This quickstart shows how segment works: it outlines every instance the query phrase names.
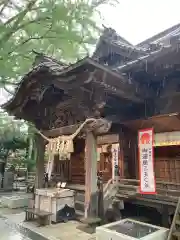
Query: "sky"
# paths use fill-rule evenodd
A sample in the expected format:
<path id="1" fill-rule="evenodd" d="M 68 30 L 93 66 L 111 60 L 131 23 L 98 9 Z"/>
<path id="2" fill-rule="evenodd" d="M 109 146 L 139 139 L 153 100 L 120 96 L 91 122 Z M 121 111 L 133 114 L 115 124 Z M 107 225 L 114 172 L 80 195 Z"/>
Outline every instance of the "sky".
<path id="1" fill-rule="evenodd" d="M 110 27 L 114 28 L 120 35 L 133 44 L 136 44 L 164 30 L 176 24 L 180 23 L 180 0 L 119 0 L 118 6 L 114 7 L 105 6 L 101 7 L 101 13 L 105 19 L 105 24 Z"/>
<path id="2" fill-rule="evenodd" d="M 0 88 L 0 105 L 1 105 L 6 102 L 6 101 L 8 98 L 8 94 L 4 89 Z"/>
<path id="3" fill-rule="evenodd" d="M 114 28 L 120 35 L 133 44 L 136 44 L 164 30 L 176 24 L 180 23 L 180 0 L 119 0 L 119 4 L 116 7 L 104 6 L 100 8 L 101 14 L 104 20 L 104 24 L 105 26 Z M 0 104 L 6 101 L 8 95 L 0 89 Z"/>

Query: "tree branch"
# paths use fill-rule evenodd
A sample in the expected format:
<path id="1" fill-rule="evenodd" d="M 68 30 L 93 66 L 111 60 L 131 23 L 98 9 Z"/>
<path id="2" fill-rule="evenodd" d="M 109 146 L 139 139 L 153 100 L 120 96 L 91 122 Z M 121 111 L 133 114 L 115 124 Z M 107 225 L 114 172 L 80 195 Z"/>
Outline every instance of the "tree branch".
<path id="1" fill-rule="evenodd" d="M 8 55 L 10 55 L 16 50 L 17 50 L 17 48 L 21 47 L 27 43 L 33 40 L 37 40 L 48 39 L 55 39 L 58 37 L 56 36 L 42 36 L 38 37 L 31 37 L 25 40 L 18 45 L 17 44 L 16 48 L 15 47 L 12 51 L 8 52 Z"/>
<path id="2" fill-rule="evenodd" d="M 0 84 L 3 85 L 1 84 L 6 85 L 17 86 L 19 83 L 16 82 L 16 83 L 6 80 L 1 81 L 3 80 L 1 80 Z"/>
<path id="3" fill-rule="evenodd" d="M 20 25 L 19 26 L 16 30 L 16 31 L 20 29 L 22 29 L 27 26 L 33 23 L 38 23 L 38 24 L 42 21 L 47 20 L 51 20 L 51 18 L 49 17 L 43 17 L 38 19 L 34 19 L 32 20 L 27 22 Z"/>
<path id="4" fill-rule="evenodd" d="M 100 5 L 109 4 L 113 5 L 114 7 L 114 5 L 119 3 L 119 1 L 117 0 L 93 0 L 92 2 L 92 6 L 95 8 L 99 7 Z"/>
<path id="5" fill-rule="evenodd" d="M 14 24 L 6 34 L 3 34 L 5 35 L 1 38 L 0 42 L 0 45 L 4 44 L 3 43 L 8 41 L 9 39 L 16 31 L 20 22 L 23 20 L 26 15 L 31 9 L 35 4 L 38 1 L 36 0 L 32 0 L 32 1 L 28 3 L 26 8 L 20 13 L 19 12 L 19 16 L 18 18 L 15 22 Z"/>
<path id="6" fill-rule="evenodd" d="M 6 0 L 2 4 L 3 5 L 0 11 L 0 17 L 4 10 L 4 11 L 8 4 L 8 1 L 6 2 Z M 3 4 L 4 4 L 4 5 Z"/>
<path id="7" fill-rule="evenodd" d="M 14 92 L 11 92 L 9 89 L 8 90 L 4 84 L 4 90 L 10 94 L 10 95 L 14 95 Z"/>
<path id="8" fill-rule="evenodd" d="M 19 7 L 16 2 L 17 1 L 9 0 L 11 5 L 13 5 L 11 6 L 15 8 L 19 11 L 21 11 L 20 5 Z"/>

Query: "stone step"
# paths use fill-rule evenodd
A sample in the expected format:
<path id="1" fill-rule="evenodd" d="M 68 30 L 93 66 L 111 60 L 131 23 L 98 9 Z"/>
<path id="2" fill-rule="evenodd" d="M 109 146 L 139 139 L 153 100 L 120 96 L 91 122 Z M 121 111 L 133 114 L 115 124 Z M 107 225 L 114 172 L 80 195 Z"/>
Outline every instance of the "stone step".
<path id="1" fill-rule="evenodd" d="M 77 210 L 75 210 L 77 219 L 79 220 L 83 218 L 84 216 L 84 212 Z"/>
<path id="2" fill-rule="evenodd" d="M 97 224 L 98 225 L 102 220 L 102 219 L 97 217 L 93 217 L 91 218 L 81 218 L 80 221 L 81 223 L 89 225 L 96 225 Z"/>
<path id="3" fill-rule="evenodd" d="M 78 210 L 84 212 L 85 209 L 84 202 L 79 201 L 75 201 L 75 210 Z"/>
<path id="4" fill-rule="evenodd" d="M 78 201 L 85 202 L 85 195 L 82 193 L 80 193 L 78 192 L 75 197 L 75 201 Z"/>
<path id="5" fill-rule="evenodd" d="M 176 220 L 176 225 L 180 226 L 180 220 Z"/>
<path id="6" fill-rule="evenodd" d="M 176 231 L 171 234 L 178 239 L 180 239 L 180 232 L 178 231 Z"/>

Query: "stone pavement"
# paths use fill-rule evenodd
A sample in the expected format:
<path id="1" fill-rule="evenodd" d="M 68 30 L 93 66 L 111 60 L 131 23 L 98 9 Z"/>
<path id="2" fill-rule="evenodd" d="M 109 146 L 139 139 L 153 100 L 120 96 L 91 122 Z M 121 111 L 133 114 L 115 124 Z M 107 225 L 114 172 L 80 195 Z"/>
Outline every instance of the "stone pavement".
<path id="1" fill-rule="evenodd" d="M 63 223 L 53 224 L 49 226 L 43 227 L 38 227 L 36 223 L 34 222 L 24 222 L 25 216 L 25 212 L 21 209 L 14 209 L 14 210 L 6 208 L 0 208 L 0 215 L 5 218 L 12 222 L 12 224 L 14 224 L 34 232 L 44 237 L 48 240 L 67 240 L 67 236 L 69 239 L 78 240 L 95 240 L 96 238 L 95 234 L 89 234 L 77 228 L 80 226 L 80 223 L 76 221 L 70 221 L 66 223 Z"/>

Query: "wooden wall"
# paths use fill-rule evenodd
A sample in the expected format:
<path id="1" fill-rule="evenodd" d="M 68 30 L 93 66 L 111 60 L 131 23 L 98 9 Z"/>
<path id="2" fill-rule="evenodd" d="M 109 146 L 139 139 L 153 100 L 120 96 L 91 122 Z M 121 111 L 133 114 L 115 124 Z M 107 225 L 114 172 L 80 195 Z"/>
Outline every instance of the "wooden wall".
<path id="1" fill-rule="evenodd" d="M 103 171 L 103 181 L 106 182 L 110 179 L 112 178 L 112 164 L 111 155 L 109 155 L 106 153 L 101 153 L 100 156 L 100 161 L 97 162 L 97 171 Z"/>
<path id="2" fill-rule="evenodd" d="M 55 155 L 57 156 L 54 156 L 54 161 L 53 172 L 56 176 L 58 175 L 62 182 L 63 181 L 70 181 L 71 179 L 70 167 L 71 163 L 70 160 L 59 160 L 59 155 Z"/>
<path id="3" fill-rule="evenodd" d="M 121 178 L 130 178 L 135 179 L 137 174 L 138 163 L 136 159 L 137 137 L 137 135 L 129 131 L 125 131 L 118 134 L 119 144 L 120 144 L 119 161 L 120 174 Z M 74 142 L 74 151 L 71 155 L 71 160 L 66 163 L 69 164 L 69 170 L 66 168 L 66 172 L 70 174 L 69 182 L 73 184 L 85 184 L 85 155 L 84 151 L 85 145 L 85 140 L 76 138 Z M 112 134 L 108 139 L 107 134 L 104 139 L 102 135 L 97 148 L 102 148 L 102 145 L 109 150 L 101 152 L 99 160 L 97 158 L 97 171 L 103 171 L 103 181 L 106 182 L 112 178 L 112 157 L 111 148 L 112 146 L 111 141 L 117 141 L 116 137 L 112 137 Z M 57 160 L 59 163 L 56 165 L 63 165 L 62 161 Z"/>
<path id="4" fill-rule="evenodd" d="M 123 149 L 123 153 L 124 171 L 124 178 L 133 179 L 139 178 L 138 177 L 138 169 L 137 146 L 137 134 L 127 129 L 124 129 L 123 133 L 121 135 L 122 142 L 121 144 Z"/>
<path id="5" fill-rule="evenodd" d="M 154 148 L 154 152 L 155 176 L 157 180 L 168 182 L 180 183 L 180 146 L 168 146 L 166 147 L 158 147 Z M 137 133 L 134 133 L 126 130 L 124 133 L 123 141 L 124 159 L 124 178 L 133 179 L 139 179 L 139 169 L 138 152 Z"/>
<path id="6" fill-rule="evenodd" d="M 85 140 L 83 139 L 75 139 L 74 144 L 74 151 L 71 155 L 71 182 L 74 184 L 84 184 L 85 182 L 85 156 L 84 152 L 85 144 Z"/>
<path id="7" fill-rule="evenodd" d="M 154 152 L 155 176 L 157 180 L 168 182 L 180 183 L 180 146 L 167 146 L 165 147 L 156 147 L 154 148 Z M 138 138 L 137 140 L 138 133 L 125 128 L 123 128 L 121 133 L 120 134 L 120 152 L 119 161 L 120 171 L 124 172 L 120 174 L 122 178 L 133 179 L 139 179 L 139 171 L 138 148 Z M 107 178 L 107 179 L 111 177 L 112 168 Z"/>
<path id="8" fill-rule="evenodd" d="M 108 138 L 106 134 L 103 139 L 103 135 L 99 141 L 98 148 L 104 147 L 110 149 L 106 152 L 101 152 L 100 155 L 99 161 L 97 161 L 97 171 L 102 171 L 103 173 L 103 181 L 106 182 L 110 179 L 112 178 L 112 159 L 111 148 L 112 144 L 109 142 L 117 141 L 116 139 L 118 138 L 120 143 L 119 162 L 120 174 L 122 178 L 126 177 L 127 178 L 135 178 L 136 176 L 136 167 L 137 169 L 136 162 L 135 152 L 136 146 L 136 135 L 130 132 L 124 132 L 126 133 L 121 133 L 121 136 L 116 137 L 111 135 L 112 136 Z M 71 159 L 71 182 L 75 184 L 83 184 L 85 183 L 85 179 L 84 150 L 85 142 L 86 141 L 77 139 L 75 142 L 74 146 L 75 150 L 73 154 L 72 152 Z M 127 166 L 127 169 L 125 169 L 125 166 Z"/>
<path id="9" fill-rule="evenodd" d="M 71 158 L 71 182 L 74 184 L 84 184 L 85 182 L 85 162 L 84 158 L 85 154 L 84 153 L 85 141 L 82 139 L 77 139 L 74 143 L 74 153 L 72 153 Z M 99 162 L 97 158 L 97 171 L 103 171 L 103 181 L 106 182 L 110 179 L 112 178 L 112 158 L 110 150 L 109 152 L 104 152 L 100 153 L 100 155 Z M 111 147 L 111 145 L 109 142 L 114 141 L 116 141 L 117 137 L 118 136 L 113 135 L 113 134 L 109 137 L 106 136 L 108 135 L 102 136 L 98 139 L 98 148 L 101 148 L 103 144 L 106 148 Z"/>
<path id="10" fill-rule="evenodd" d="M 80 184 L 84 184 L 85 182 L 85 176 L 84 157 L 84 149 L 85 143 L 84 139 L 75 139 L 74 144 L 74 151 L 71 155 L 71 159 L 69 160 L 59 160 L 59 155 L 55 156 L 54 160 L 54 164 L 53 173 L 60 176 L 61 181 L 64 180 L 64 181 L 68 181 L 69 183 Z"/>
<path id="11" fill-rule="evenodd" d="M 178 146 L 168 146 L 166 147 L 156 147 L 154 157 L 155 155 L 155 173 L 156 179 L 163 181 L 170 182 L 180 183 L 180 147 Z"/>

